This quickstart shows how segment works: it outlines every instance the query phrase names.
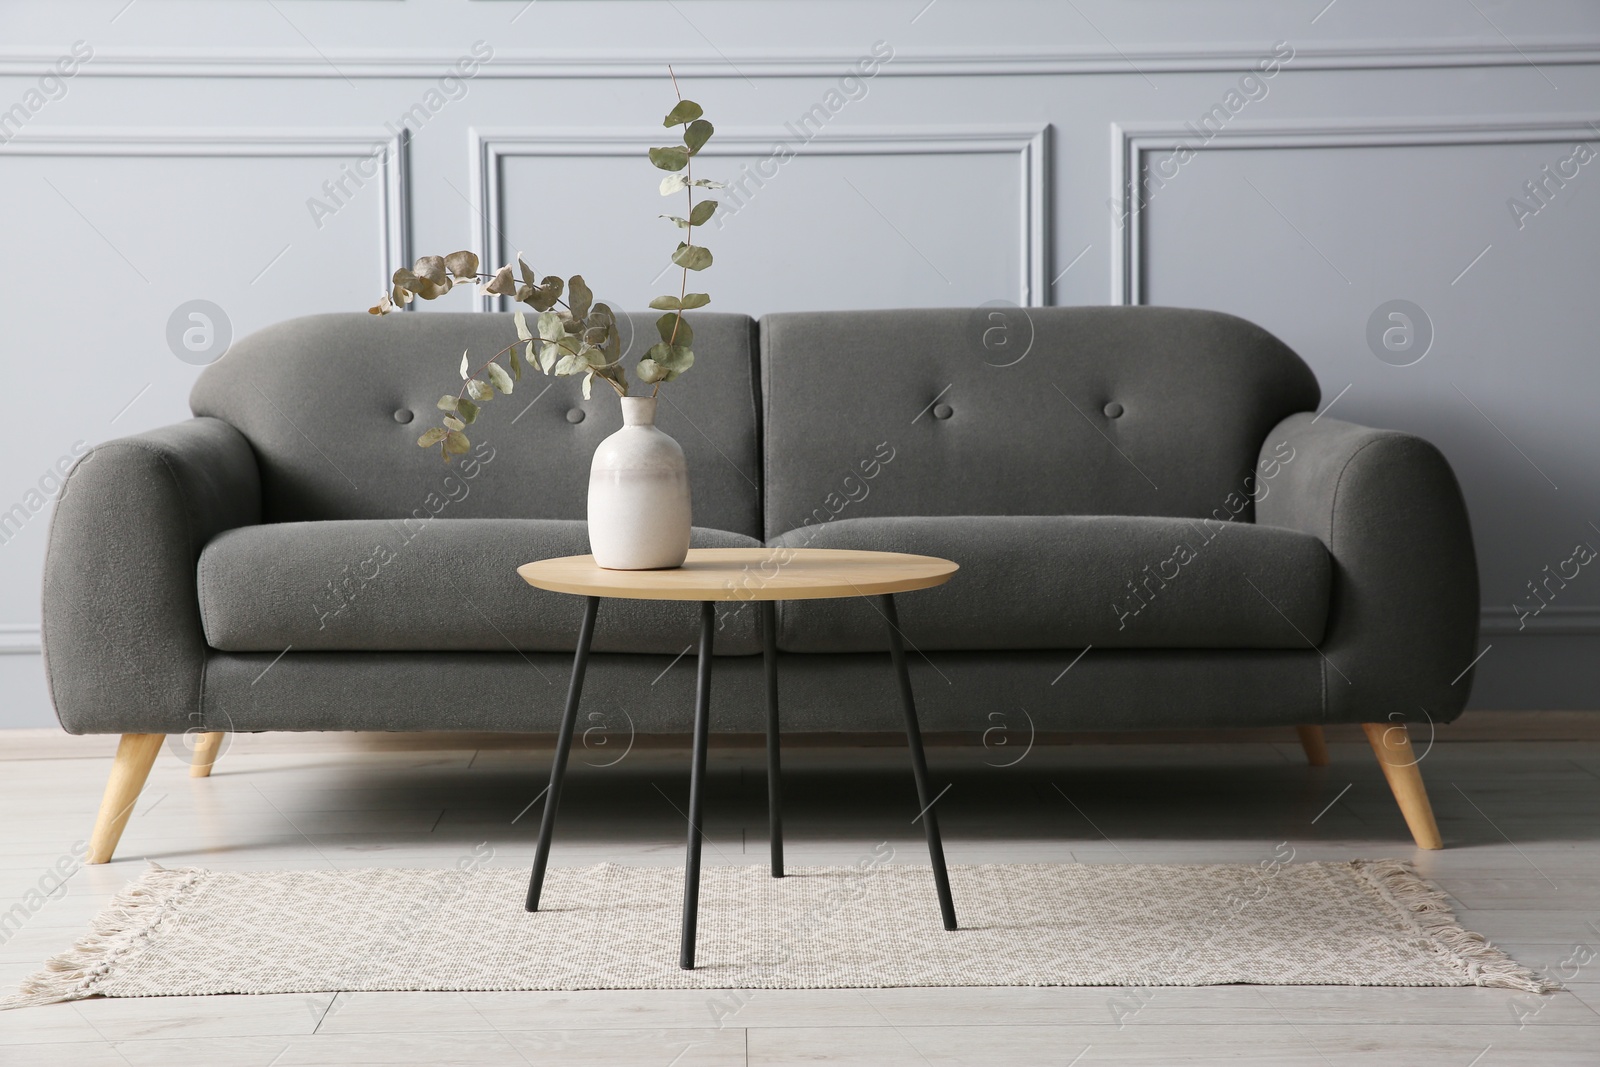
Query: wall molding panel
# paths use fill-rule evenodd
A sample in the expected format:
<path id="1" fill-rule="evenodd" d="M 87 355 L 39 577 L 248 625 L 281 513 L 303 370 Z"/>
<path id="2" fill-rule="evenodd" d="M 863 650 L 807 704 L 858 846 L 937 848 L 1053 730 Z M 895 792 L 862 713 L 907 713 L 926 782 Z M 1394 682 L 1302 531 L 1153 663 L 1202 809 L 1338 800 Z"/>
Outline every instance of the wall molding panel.
<path id="1" fill-rule="evenodd" d="M 394 269 L 410 265 L 409 134 L 404 127 L 397 135 L 385 129 L 349 130 L 310 128 L 232 128 L 216 129 L 55 127 L 23 129 L 0 147 L 0 162 L 9 156 L 247 158 L 251 157 L 344 158 L 379 155 L 378 171 L 380 260 L 378 285 L 387 291 Z"/>
<path id="2" fill-rule="evenodd" d="M 965 128 L 912 126 L 826 130 L 795 149 L 794 156 L 944 154 L 996 154 L 1016 156 L 1021 209 L 1017 223 L 1021 284 L 1019 306 L 1043 306 L 1050 303 L 1049 254 L 1051 243 L 1050 126 L 994 126 Z M 635 159 L 663 139 L 659 129 L 620 129 L 590 132 L 565 128 L 513 127 L 470 129 L 470 197 L 480 256 L 486 263 L 494 258 L 503 228 L 501 161 L 509 157 L 613 157 Z M 718 129 L 716 138 L 700 151 L 706 157 L 733 157 L 768 153 L 778 141 L 794 142 L 794 134 L 780 127 Z M 478 310 L 488 309 L 493 298 L 478 295 Z"/>
<path id="3" fill-rule="evenodd" d="M 102 48 L 76 77 L 174 78 L 433 79 L 461 58 L 461 51 L 406 49 L 325 50 L 243 49 L 172 50 Z M 903 49 L 879 69 L 878 77 L 1097 75 L 1246 71 L 1254 66 L 1271 41 L 1179 47 L 1077 48 L 1048 49 L 980 48 L 944 51 Z M 1352 70 L 1600 64 L 1600 41 L 1485 42 L 1441 41 L 1404 44 L 1296 44 L 1295 70 Z M 660 78 L 664 57 L 658 52 L 539 51 L 523 49 L 499 51 L 474 77 L 500 79 Z M 856 51 L 830 53 L 754 50 L 688 54 L 673 63 L 678 74 L 694 78 L 835 77 L 858 62 L 865 45 Z M 0 75 L 44 75 L 60 56 L 60 48 L 0 50 Z"/>
<path id="4" fill-rule="evenodd" d="M 1145 300 L 1144 265 L 1147 238 L 1141 201 L 1134 194 L 1147 152 L 1171 151 L 1185 145 L 1197 153 L 1213 150 L 1291 148 L 1414 147 L 1433 145 L 1492 145 L 1593 141 L 1600 130 L 1600 116 L 1542 115 L 1491 121 L 1412 121 L 1385 123 L 1308 121 L 1267 124 L 1238 123 L 1226 126 L 1201 143 L 1194 129 L 1173 123 L 1115 123 L 1111 124 L 1110 200 L 1106 206 L 1110 219 L 1110 303 L 1122 305 L 1142 304 Z M 1125 205 L 1125 218 L 1118 215 L 1116 204 Z"/>

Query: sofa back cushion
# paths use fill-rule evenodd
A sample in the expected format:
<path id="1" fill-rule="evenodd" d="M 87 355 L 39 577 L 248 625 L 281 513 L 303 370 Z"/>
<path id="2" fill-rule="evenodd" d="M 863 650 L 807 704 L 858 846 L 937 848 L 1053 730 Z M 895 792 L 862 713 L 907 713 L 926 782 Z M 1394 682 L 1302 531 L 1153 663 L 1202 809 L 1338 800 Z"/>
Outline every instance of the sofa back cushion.
<path id="1" fill-rule="evenodd" d="M 244 338 L 201 374 L 190 396 L 194 414 L 220 418 L 240 430 L 256 452 L 261 474 L 264 522 L 400 518 L 422 512 L 449 518 L 584 519 L 591 458 L 597 443 L 621 426 L 620 406 L 610 386 L 596 382 L 591 400 L 582 400 L 579 378 L 551 378 L 527 369 L 510 396 L 496 396 L 467 431 L 474 450 L 445 467 L 435 450 L 421 451 L 414 442 L 425 429 L 439 424 L 438 398 L 462 385 L 455 371 L 464 349 L 476 367 L 517 337 L 511 315 L 421 311 L 380 317 L 359 313 L 318 315 L 280 323 Z M 760 537 L 759 457 L 753 321 L 744 315 L 694 313 L 696 365 L 690 373 L 662 388 L 657 424 L 681 444 L 689 460 L 694 524 Z M 634 339 L 626 358 L 630 366 L 656 338 L 655 314 L 626 316 Z"/>
<path id="2" fill-rule="evenodd" d="M 1270 333 L 1242 319 L 1217 312 L 1152 307 L 1075 307 L 779 313 L 761 319 L 767 537 L 834 517 L 1100 514 L 1251 519 L 1252 473 L 1268 431 L 1286 415 L 1315 408 L 1321 395 L 1314 375 L 1300 358 Z"/>

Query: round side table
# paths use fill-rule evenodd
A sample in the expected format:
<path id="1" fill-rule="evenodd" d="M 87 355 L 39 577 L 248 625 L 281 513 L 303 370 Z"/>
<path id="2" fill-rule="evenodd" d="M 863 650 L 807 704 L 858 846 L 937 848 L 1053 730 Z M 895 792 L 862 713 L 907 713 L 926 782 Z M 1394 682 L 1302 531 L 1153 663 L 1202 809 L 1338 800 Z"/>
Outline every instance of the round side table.
<path id="1" fill-rule="evenodd" d="M 908 742 L 944 929 L 955 930 L 957 925 L 920 732 L 893 594 L 942 585 L 959 569 L 956 563 L 939 558 L 888 552 L 779 548 L 691 550 L 683 567 L 633 572 L 598 568 L 591 556 L 572 556 L 531 562 L 518 568 L 518 574 L 533 587 L 587 598 L 566 702 L 558 734 L 526 904 L 527 910 L 537 912 L 600 599 L 605 598 L 698 601 L 701 606 L 680 967 L 694 968 L 701 850 L 702 799 L 707 755 L 715 607 L 718 602 L 755 601 L 760 606 L 766 691 L 771 876 L 783 877 L 775 602 L 784 600 L 874 596 L 885 623 L 891 663 L 897 677 Z"/>

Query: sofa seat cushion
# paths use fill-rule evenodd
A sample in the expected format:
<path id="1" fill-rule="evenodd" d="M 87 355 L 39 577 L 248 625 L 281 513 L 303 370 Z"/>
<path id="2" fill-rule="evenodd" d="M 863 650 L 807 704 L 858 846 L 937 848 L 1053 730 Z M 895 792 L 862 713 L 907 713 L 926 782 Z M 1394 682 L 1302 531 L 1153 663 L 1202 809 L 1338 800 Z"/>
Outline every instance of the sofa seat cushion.
<path id="1" fill-rule="evenodd" d="M 946 585 L 896 598 L 901 625 L 909 644 L 922 651 L 1106 648 L 1304 648 L 1321 640 L 1328 612 L 1332 563 L 1318 538 L 1291 530 L 1244 523 L 1140 516 L 960 516 L 844 519 L 791 531 L 771 543 L 792 547 L 900 551 L 950 558 L 962 568 Z M 869 651 L 885 648 L 884 621 L 874 604 L 860 599 L 795 601 L 780 606 L 779 648 L 797 652 Z"/>
<path id="2" fill-rule="evenodd" d="M 516 575 L 516 566 L 537 559 L 589 553 L 586 522 L 569 520 L 436 518 L 428 520 L 342 520 L 264 524 L 231 530 L 209 542 L 198 563 L 198 592 L 205 635 L 211 647 L 229 652 L 338 651 L 573 651 L 581 622 L 584 598 L 534 589 Z M 600 605 L 592 648 L 598 652 L 679 654 L 698 639 L 698 603 L 607 599 Z M 720 654 L 759 653 L 758 612 L 729 604 L 720 613 L 714 649 Z M 696 527 L 690 544 L 706 548 L 759 547 L 759 542 L 740 534 Z"/>

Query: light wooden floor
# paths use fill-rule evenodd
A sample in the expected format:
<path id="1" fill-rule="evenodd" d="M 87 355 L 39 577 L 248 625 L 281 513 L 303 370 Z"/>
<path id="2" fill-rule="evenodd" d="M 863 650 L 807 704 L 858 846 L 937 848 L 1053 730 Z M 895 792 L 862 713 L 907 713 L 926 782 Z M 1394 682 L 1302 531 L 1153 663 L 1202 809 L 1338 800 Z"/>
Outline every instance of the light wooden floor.
<path id="1" fill-rule="evenodd" d="M 1441 1065 L 1445 1067 L 1600 1064 L 1600 958 L 1589 958 L 1564 992 L 1544 998 L 1493 990 L 1216 987 L 1197 989 L 908 989 L 871 991 L 625 992 L 481 994 L 405 993 L 99 1000 L 0 1013 L 0 1064 L 116 1065 L 667 1064 L 1100 1064 Z M 1037 747 L 1013 768 L 985 767 L 1015 758 L 1019 749 L 931 748 L 935 788 L 954 783 L 940 804 L 951 862 L 1262 862 L 1285 840 L 1298 860 L 1409 857 L 1451 894 L 1465 923 L 1535 967 L 1600 952 L 1600 741 L 1440 742 L 1422 762 L 1448 848 L 1435 854 L 1415 852 L 1366 744 L 1335 740 L 1332 767 L 1309 769 L 1293 742 Z M 192 780 L 177 754 L 162 754 L 113 865 L 75 870 L 63 891 L 0 946 L 0 987 L 9 987 L 73 938 L 145 861 L 226 869 L 451 865 L 483 840 L 493 844 L 494 863 L 522 867 L 530 861 L 539 808 L 516 818 L 542 788 L 549 754 L 541 749 L 381 747 L 355 738 L 239 737 L 207 780 Z M 786 748 L 789 863 L 851 862 L 885 839 L 904 857 L 920 857 L 915 797 L 901 748 Z M 8 909 L 90 830 L 114 739 L 19 734 L 0 738 L 0 910 Z M 576 749 L 553 863 L 681 863 L 685 760 L 675 749 L 638 747 L 612 768 L 620 738 L 608 748 Z M 706 862 L 761 863 L 766 843 L 761 750 L 713 748 Z"/>

